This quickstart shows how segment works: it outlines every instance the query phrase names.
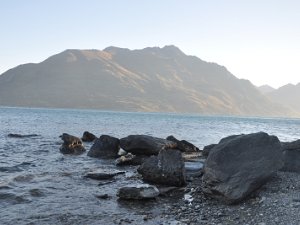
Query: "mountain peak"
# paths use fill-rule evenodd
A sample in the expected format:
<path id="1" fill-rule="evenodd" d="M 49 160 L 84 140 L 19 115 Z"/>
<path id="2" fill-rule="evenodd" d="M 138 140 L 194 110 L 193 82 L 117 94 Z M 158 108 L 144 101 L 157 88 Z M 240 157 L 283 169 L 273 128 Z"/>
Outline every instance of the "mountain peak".
<path id="1" fill-rule="evenodd" d="M 161 48 L 156 46 L 154 47 L 147 47 L 143 49 L 139 49 L 131 50 L 127 48 L 121 48 L 113 46 L 110 46 L 106 48 L 102 51 L 107 52 L 108 52 L 114 55 L 122 52 L 123 53 L 127 53 L 131 51 L 134 52 L 140 52 L 154 54 L 169 56 L 175 56 L 184 55 L 184 54 L 179 48 L 174 45 L 167 45 Z"/>
<path id="2" fill-rule="evenodd" d="M 269 85 L 263 85 L 261 86 L 257 87 L 259 91 L 260 91 L 264 94 L 269 93 L 275 90 L 277 90 Z"/>
<path id="3" fill-rule="evenodd" d="M 126 52 L 131 51 L 130 49 L 126 48 L 122 48 L 114 46 L 108 46 L 110 47 L 105 47 L 107 48 L 103 49 L 103 52 L 107 52 L 111 54 L 116 54 L 122 52 Z"/>

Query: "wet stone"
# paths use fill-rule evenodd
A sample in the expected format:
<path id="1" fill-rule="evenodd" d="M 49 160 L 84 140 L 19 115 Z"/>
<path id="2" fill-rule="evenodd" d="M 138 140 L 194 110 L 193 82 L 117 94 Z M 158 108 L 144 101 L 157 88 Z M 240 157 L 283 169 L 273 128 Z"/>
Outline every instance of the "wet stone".
<path id="1" fill-rule="evenodd" d="M 84 177 L 97 180 L 105 180 L 110 179 L 117 175 L 121 174 L 125 174 L 125 171 L 120 171 L 114 170 L 116 171 L 110 171 L 106 172 L 106 171 L 101 170 L 99 171 L 95 171 L 87 173 Z"/>
<path id="2" fill-rule="evenodd" d="M 134 200 L 151 199 L 156 197 L 159 195 L 159 191 L 155 186 L 146 184 L 142 184 L 140 185 L 133 186 L 129 186 L 121 187 L 118 191 L 117 196 L 121 199 L 125 199 L 129 200 L 130 199 Z"/>

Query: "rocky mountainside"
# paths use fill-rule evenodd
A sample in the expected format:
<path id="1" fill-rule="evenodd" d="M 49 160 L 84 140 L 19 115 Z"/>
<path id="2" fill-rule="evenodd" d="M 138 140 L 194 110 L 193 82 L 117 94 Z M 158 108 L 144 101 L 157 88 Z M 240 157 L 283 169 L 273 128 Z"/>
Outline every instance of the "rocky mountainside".
<path id="1" fill-rule="evenodd" d="M 51 57 L 40 63 L 36 64 L 31 63 L 18 66 L 0 75 L 0 105 L 11 106 L 72 108 L 85 108 L 130 111 L 179 112 L 230 115 L 277 116 L 295 116 L 296 114 L 290 110 L 272 102 L 247 80 L 238 79 L 224 67 L 214 63 L 208 63 L 194 56 L 188 56 L 175 46 L 166 46 L 162 48 L 155 47 L 138 50 L 132 50 L 114 47 L 109 47 L 103 50 L 67 50 Z"/>
<path id="2" fill-rule="evenodd" d="M 293 109 L 299 112 L 300 112 L 300 103 L 298 100 L 298 99 L 300 95 L 300 83 L 296 84 L 298 85 L 288 84 L 277 89 L 271 92 L 267 93 L 267 96 L 273 101 L 278 103 L 279 104 L 284 105 Z"/>

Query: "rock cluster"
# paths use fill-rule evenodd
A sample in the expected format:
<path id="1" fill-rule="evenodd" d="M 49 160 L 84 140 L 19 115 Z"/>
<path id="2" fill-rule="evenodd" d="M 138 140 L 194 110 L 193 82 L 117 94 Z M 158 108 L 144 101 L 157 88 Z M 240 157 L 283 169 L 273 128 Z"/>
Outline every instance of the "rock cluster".
<path id="1" fill-rule="evenodd" d="M 202 151 L 192 144 L 183 140 L 179 140 L 172 136 L 167 137 L 167 139 L 160 138 L 147 135 L 130 135 L 120 139 L 106 135 L 101 135 L 100 138 L 96 138 L 87 155 L 93 157 L 104 159 L 115 159 L 115 165 L 120 166 L 134 166 L 139 165 L 137 171 L 140 175 L 143 181 L 157 185 L 158 188 L 163 187 L 180 187 L 184 186 L 193 180 L 198 182 L 201 193 L 221 201 L 228 204 L 238 203 L 244 200 L 263 185 L 267 183 L 278 170 L 300 172 L 300 167 L 297 162 L 300 157 L 300 140 L 292 142 L 281 143 L 276 136 L 271 136 L 263 132 L 257 133 L 233 135 L 221 139 L 218 144 L 206 145 Z M 135 199 L 154 198 L 158 195 L 156 186 L 126 187 L 119 188 L 118 196 L 123 199 Z M 79 154 L 85 151 L 81 139 L 64 133 L 61 137 L 64 142 L 59 150 L 65 154 Z M 84 176 L 86 177 L 100 180 L 111 179 L 119 173 L 112 173 L 90 172 Z M 201 158 L 191 160 L 185 156 L 195 153 L 199 154 L 200 151 L 202 154 Z M 118 156 L 121 148 L 124 155 Z"/>

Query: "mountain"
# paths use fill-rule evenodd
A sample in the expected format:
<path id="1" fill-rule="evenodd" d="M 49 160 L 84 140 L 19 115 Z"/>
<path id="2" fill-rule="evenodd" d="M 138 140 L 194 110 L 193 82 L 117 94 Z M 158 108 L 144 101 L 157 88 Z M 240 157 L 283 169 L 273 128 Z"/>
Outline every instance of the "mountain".
<path id="1" fill-rule="evenodd" d="M 299 103 L 298 98 L 300 95 L 300 83 L 296 84 L 298 85 L 288 84 L 283 86 L 271 92 L 266 95 L 273 101 L 279 104 L 284 105 L 293 109 L 300 112 L 300 101 Z"/>
<path id="2" fill-rule="evenodd" d="M 270 93 L 271 92 L 275 90 L 276 90 L 276 89 L 268 85 L 261 85 L 263 86 L 259 86 L 258 89 L 259 90 L 264 94 Z"/>
<path id="3" fill-rule="evenodd" d="M 208 63 L 194 56 L 188 56 L 175 46 L 170 45 L 162 48 L 154 47 L 136 50 L 114 47 L 109 47 L 103 50 L 67 50 L 51 57 L 40 63 L 35 64 L 31 63 L 18 66 L 0 75 L 0 105 L 11 106 L 74 108 L 85 108 L 128 111 L 179 112 L 210 114 L 265 116 L 295 116 L 294 112 L 270 101 L 267 97 L 262 94 L 247 80 L 239 79 L 230 73 L 226 68 L 215 63 Z"/>

